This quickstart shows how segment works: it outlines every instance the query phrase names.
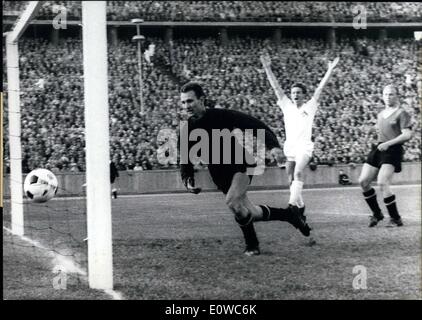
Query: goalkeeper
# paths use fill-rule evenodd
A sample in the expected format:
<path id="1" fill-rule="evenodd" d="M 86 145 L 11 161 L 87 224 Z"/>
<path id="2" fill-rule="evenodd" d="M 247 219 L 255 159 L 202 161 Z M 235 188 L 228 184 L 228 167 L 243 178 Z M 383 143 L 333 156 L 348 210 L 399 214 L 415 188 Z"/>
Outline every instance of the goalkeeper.
<path id="1" fill-rule="evenodd" d="M 298 207 L 292 206 L 286 209 L 269 207 L 265 205 L 253 205 L 246 194 L 253 176 L 248 169 L 256 168 L 256 163 L 250 153 L 241 146 L 242 150 L 246 155 L 242 163 L 238 162 L 235 156 L 238 146 L 238 142 L 233 143 L 230 139 L 230 146 L 223 145 L 220 155 L 215 155 L 212 140 L 214 130 L 227 130 L 231 132 L 235 129 L 239 129 L 243 132 L 248 129 L 265 129 L 265 145 L 279 164 L 283 161 L 283 153 L 275 134 L 262 122 L 246 114 L 232 110 L 205 108 L 205 94 L 202 87 L 197 83 L 189 82 L 180 89 L 180 95 L 182 107 L 189 117 L 187 124 L 188 133 L 183 137 L 189 137 L 192 130 L 199 129 L 207 132 L 209 138 L 207 146 L 210 160 L 208 166 L 209 171 L 214 183 L 226 196 L 226 204 L 232 212 L 243 233 L 246 244 L 245 255 L 251 256 L 260 254 L 259 243 L 254 226 L 254 222 L 275 220 L 289 222 L 305 236 L 309 236 L 311 230 L 300 213 Z M 185 153 L 181 152 L 181 177 L 188 191 L 197 194 L 202 190 L 195 185 L 193 164 L 190 159 L 183 159 Z M 227 148 L 231 153 L 230 162 L 222 160 L 221 155 Z M 188 150 L 185 154 L 189 154 L 193 141 L 187 141 Z M 184 143 L 181 139 L 180 146 Z"/>

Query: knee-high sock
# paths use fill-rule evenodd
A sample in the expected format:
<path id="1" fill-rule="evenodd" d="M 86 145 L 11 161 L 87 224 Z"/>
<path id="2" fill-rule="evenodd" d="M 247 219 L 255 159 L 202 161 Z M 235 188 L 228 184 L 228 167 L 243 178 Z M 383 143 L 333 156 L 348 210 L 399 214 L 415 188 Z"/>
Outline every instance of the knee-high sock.
<path id="1" fill-rule="evenodd" d="M 260 244 L 259 243 L 253 223 L 253 218 L 251 214 L 250 214 L 245 218 L 241 219 L 235 218 L 235 219 L 242 231 L 245 240 L 246 246 L 250 248 L 252 247 L 256 247 Z"/>
<path id="2" fill-rule="evenodd" d="M 395 219 L 399 219 L 400 217 L 399 213 L 397 208 L 395 195 L 392 195 L 384 199 L 384 202 L 387 208 L 389 214 L 391 218 Z"/>
<path id="3" fill-rule="evenodd" d="M 289 204 L 295 205 L 301 207 L 303 207 L 304 203 L 303 202 L 302 196 L 303 182 L 298 180 L 293 180 L 290 187 L 290 195 Z"/>
<path id="4" fill-rule="evenodd" d="M 373 213 L 376 216 L 380 216 L 381 214 L 381 210 L 378 204 L 377 199 L 376 193 L 374 188 L 371 188 L 371 189 L 365 192 L 363 192 L 363 196 L 365 197 L 365 200 Z"/>
<path id="5" fill-rule="evenodd" d="M 287 209 L 270 207 L 265 205 L 260 205 L 261 208 L 263 212 L 263 215 L 262 220 L 253 220 L 256 221 L 272 221 L 276 220 L 281 221 L 285 221 L 289 220 L 289 215 L 288 217 L 289 210 Z"/>

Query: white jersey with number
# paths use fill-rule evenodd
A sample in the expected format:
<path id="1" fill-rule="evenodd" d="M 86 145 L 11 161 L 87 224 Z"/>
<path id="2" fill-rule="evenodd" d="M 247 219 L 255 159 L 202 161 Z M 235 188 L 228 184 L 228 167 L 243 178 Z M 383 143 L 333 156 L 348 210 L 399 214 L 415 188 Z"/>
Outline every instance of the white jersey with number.
<path id="1" fill-rule="evenodd" d="M 312 98 L 299 108 L 285 95 L 284 95 L 282 99 L 277 102 L 277 104 L 281 109 L 284 115 L 284 119 L 286 138 L 284 146 L 284 152 L 289 161 L 295 161 L 295 157 L 301 154 L 305 154 L 312 156 L 313 149 L 312 134 L 313 121 L 317 110 L 318 104 L 315 98 Z"/>

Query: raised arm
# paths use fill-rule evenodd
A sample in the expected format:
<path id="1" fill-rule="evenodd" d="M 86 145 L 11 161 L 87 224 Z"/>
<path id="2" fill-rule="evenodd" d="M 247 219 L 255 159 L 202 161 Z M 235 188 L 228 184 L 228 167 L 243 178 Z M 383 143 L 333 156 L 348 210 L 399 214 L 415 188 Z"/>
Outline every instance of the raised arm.
<path id="1" fill-rule="evenodd" d="M 282 99 L 285 94 L 274 74 L 272 71 L 271 66 L 271 60 L 268 54 L 260 55 L 260 59 L 266 73 L 268 79 L 271 85 L 274 90 L 278 100 L 282 100 Z"/>
<path id="2" fill-rule="evenodd" d="M 313 98 L 317 101 L 318 101 L 319 97 L 325 86 L 332 74 L 335 67 L 339 61 L 339 57 L 337 57 L 331 62 L 330 60 L 328 64 L 328 69 L 326 73 L 318 86 L 314 94 Z"/>

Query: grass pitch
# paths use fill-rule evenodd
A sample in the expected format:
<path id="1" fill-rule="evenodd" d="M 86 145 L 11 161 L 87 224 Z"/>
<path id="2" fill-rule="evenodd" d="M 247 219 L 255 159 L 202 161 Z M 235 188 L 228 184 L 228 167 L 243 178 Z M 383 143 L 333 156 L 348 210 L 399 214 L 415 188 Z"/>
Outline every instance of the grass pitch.
<path id="1" fill-rule="evenodd" d="M 256 228 L 261 244 L 261 256 L 246 257 L 241 254 L 244 248 L 241 232 L 227 208 L 222 193 L 148 195 L 120 197 L 113 201 L 113 244 L 115 288 L 126 299 L 249 299 L 421 299 L 421 186 L 395 186 L 394 190 L 405 226 L 398 228 L 385 228 L 387 218 L 374 228 L 367 228 L 369 212 L 359 189 L 355 187 L 304 190 L 304 197 L 307 207 L 306 214 L 316 242 L 315 246 L 309 246 L 308 239 L 287 223 L 277 221 L 256 223 Z M 86 228 L 85 199 L 50 200 L 46 205 L 25 204 L 26 236 L 49 249 L 40 249 L 3 230 L 3 294 L 5 299 L 110 299 L 109 295 L 88 288 L 85 277 L 80 274 L 68 274 L 66 290 L 58 290 L 53 287 L 55 262 L 54 254 L 76 262 L 81 269 L 86 270 Z M 288 199 L 288 190 L 278 191 L 253 191 L 248 194 L 254 203 L 285 207 Z M 6 202 L 3 224 L 10 227 L 10 210 Z M 382 199 L 378 196 L 382 208 Z"/>

